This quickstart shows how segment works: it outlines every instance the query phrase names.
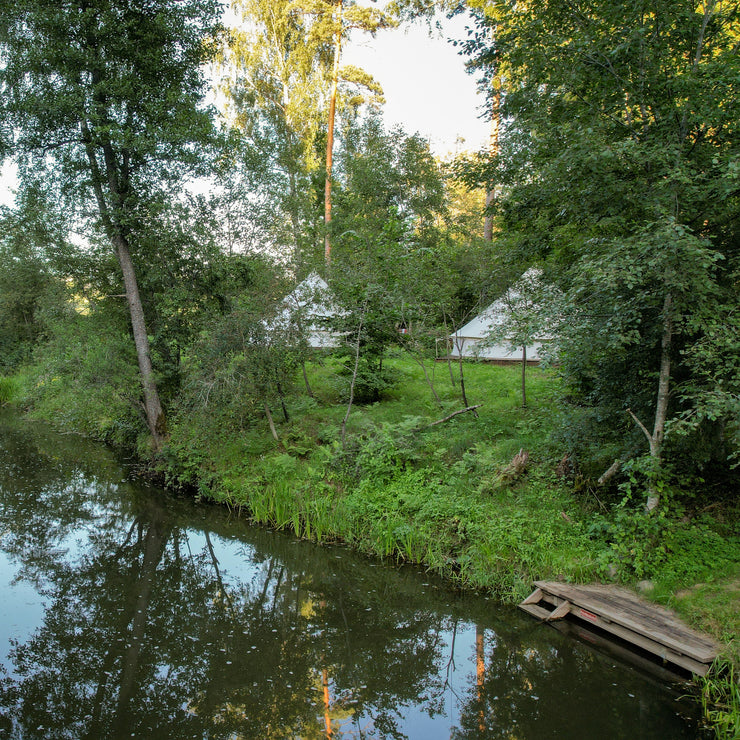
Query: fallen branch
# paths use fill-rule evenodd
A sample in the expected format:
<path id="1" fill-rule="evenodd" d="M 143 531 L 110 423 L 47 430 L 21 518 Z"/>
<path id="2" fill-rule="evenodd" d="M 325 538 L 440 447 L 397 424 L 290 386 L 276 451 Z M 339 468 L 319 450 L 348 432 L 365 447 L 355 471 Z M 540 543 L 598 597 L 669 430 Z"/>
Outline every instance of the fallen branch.
<path id="1" fill-rule="evenodd" d="M 484 404 L 476 404 L 478 405 L 469 406 L 460 410 L 456 411 L 449 415 L 428 425 L 430 427 L 440 424 L 456 416 L 467 412 L 474 411 L 482 406 Z"/>
<path id="2" fill-rule="evenodd" d="M 619 470 L 621 466 L 621 460 L 615 459 L 611 466 L 598 478 L 597 483 L 600 486 L 602 486 L 610 480 Z"/>

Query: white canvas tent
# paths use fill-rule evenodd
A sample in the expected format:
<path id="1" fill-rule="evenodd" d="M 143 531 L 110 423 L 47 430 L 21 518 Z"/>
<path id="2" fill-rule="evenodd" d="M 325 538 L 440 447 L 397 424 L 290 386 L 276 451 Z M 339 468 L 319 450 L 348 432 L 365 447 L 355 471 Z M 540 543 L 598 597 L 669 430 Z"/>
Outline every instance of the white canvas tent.
<path id="1" fill-rule="evenodd" d="M 327 325 L 328 319 L 341 314 L 341 310 L 337 308 L 332 298 L 329 286 L 317 273 L 312 273 L 307 277 L 283 300 L 284 307 L 274 324 L 279 324 L 291 322 L 297 324 L 305 332 L 310 347 L 317 349 L 328 349 L 338 346 L 341 337 L 339 333 L 330 331 Z"/>
<path id="2" fill-rule="evenodd" d="M 464 357 L 491 361 L 514 362 L 522 360 L 523 350 L 522 346 L 514 348 L 505 338 L 494 340 L 489 339 L 492 332 L 504 324 L 510 311 L 514 310 L 524 302 L 526 289 L 540 282 L 541 269 L 531 268 L 499 298 L 474 318 L 448 337 L 449 355 L 454 358 Z M 550 339 L 543 331 L 541 336 L 536 336 L 526 348 L 527 361 L 537 362 L 542 359 L 541 353 L 543 345 Z"/>

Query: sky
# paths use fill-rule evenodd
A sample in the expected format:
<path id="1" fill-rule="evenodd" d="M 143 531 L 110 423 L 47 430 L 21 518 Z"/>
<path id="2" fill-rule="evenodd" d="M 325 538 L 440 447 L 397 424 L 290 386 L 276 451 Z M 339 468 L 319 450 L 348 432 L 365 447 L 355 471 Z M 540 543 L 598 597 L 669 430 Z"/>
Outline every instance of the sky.
<path id="1" fill-rule="evenodd" d="M 429 139 L 433 152 L 440 156 L 463 149 L 477 150 L 486 145 L 491 124 L 479 116 L 485 97 L 477 92 L 475 78 L 465 71 L 464 59 L 446 37 L 464 39 L 466 18 L 459 16 L 451 20 L 442 19 L 444 36 L 434 30 L 430 33 L 426 25 L 421 23 L 378 33 L 374 39 L 368 36 L 355 38 L 345 49 L 342 62 L 356 65 L 373 75 L 383 88 L 386 99 L 384 114 L 387 124 L 401 123 L 408 133 L 419 133 Z M 463 144 L 457 143 L 458 136 L 464 140 Z"/>
<path id="2" fill-rule="evenodd" d="M 345 47 L 342 63 L 360 67 L 375 77 L 384 89 L 386 100 L 384 115 L 387 125 L 401 124 L 409 134 L 418 133 L 429 140 L 433 152 L 440 157 L 462 150 L 477 150 L 486 145 L 490 124 L 479 115 L 485 98 L 477 92 L 475 79 L 465 71 L 464 59 L 446 38 L 451 37 L 461 39 L 465 37 L 465 17 L 442 21 L 444 31 L 429 30 L 424 23 L 411 24 L 401 28 L 379 32 L 375 38 L 357 36 Z M 12 189 L 15 183 L 15 169 L 9 165 L 0 169 L 0 205 L 13 203 Z"/>

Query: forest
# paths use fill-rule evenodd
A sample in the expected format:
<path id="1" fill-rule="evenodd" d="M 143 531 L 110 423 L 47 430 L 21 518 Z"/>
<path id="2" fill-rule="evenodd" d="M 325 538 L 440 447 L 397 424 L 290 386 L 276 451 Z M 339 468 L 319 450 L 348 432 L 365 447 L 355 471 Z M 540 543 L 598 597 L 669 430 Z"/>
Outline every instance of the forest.
<path id="1" fill-rule="evenodd" d="M 515 602 L 541 577 L 625 583 L 672 609 L 725 645 L 713 678 L 703 684 L 707 715 L 722 738 L 740 730 L 737 635 L 740 627 L 740 473 L 740 7 L 730 1 L 468 0 L 463 5 L 402 0 L 383 6 L 352 0 L 234 0 L 228 11 L 215 0 L 0 0 L 0 161 L 17 171 L 15 203 L 0 207 L 0 402 L 135 455 L 144 474 L 306 539 L 344 543 L 375 555 L 421 563 L 460 584 Z M 438 158 L 423 135 L 384 123 L 382 87 L 365 71 L 342 62 L 349 37 L 374 37 L 413 22 L 433 24 L 439 15 L 465 15 L 470 32 L 456 45 L 485 95 L 491 135 L 487 148 Z M 520 298 L 485 339 L 518 353 L 547 336 L 540 363 L 501 366 L 453 355 L 455 331 L 517 284 Z M 290 309 L 285 297 L 312 274 L 322 276 L 328 289 Z M 318 349 L 310 340 L 317 330 L 332 338 Z M 318 302 L 332 307 L 319 317 L 310 311 Z M 541 279 L 521 287 L 532 267 Z"/>

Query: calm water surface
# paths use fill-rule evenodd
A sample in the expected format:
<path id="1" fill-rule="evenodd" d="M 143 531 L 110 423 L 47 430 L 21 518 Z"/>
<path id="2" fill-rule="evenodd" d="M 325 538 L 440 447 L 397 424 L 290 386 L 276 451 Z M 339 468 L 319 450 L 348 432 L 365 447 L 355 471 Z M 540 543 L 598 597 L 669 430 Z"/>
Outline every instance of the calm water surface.
<path id="1" fill-rule="evenodd" d="M 0 413 L 0 738 L 250 738 L 515 738 L 522 740 L 545 738 L 697 738 L 694 705 L 679 698 L 685 689 L 625 665 L 510 608 L 484 599 L 458 596 L 416 570 L 380 565 L 337 548 L 321 548 L 249 526 L 222 509 L 199 505 L 136 482 L 106 449 Z"/>

